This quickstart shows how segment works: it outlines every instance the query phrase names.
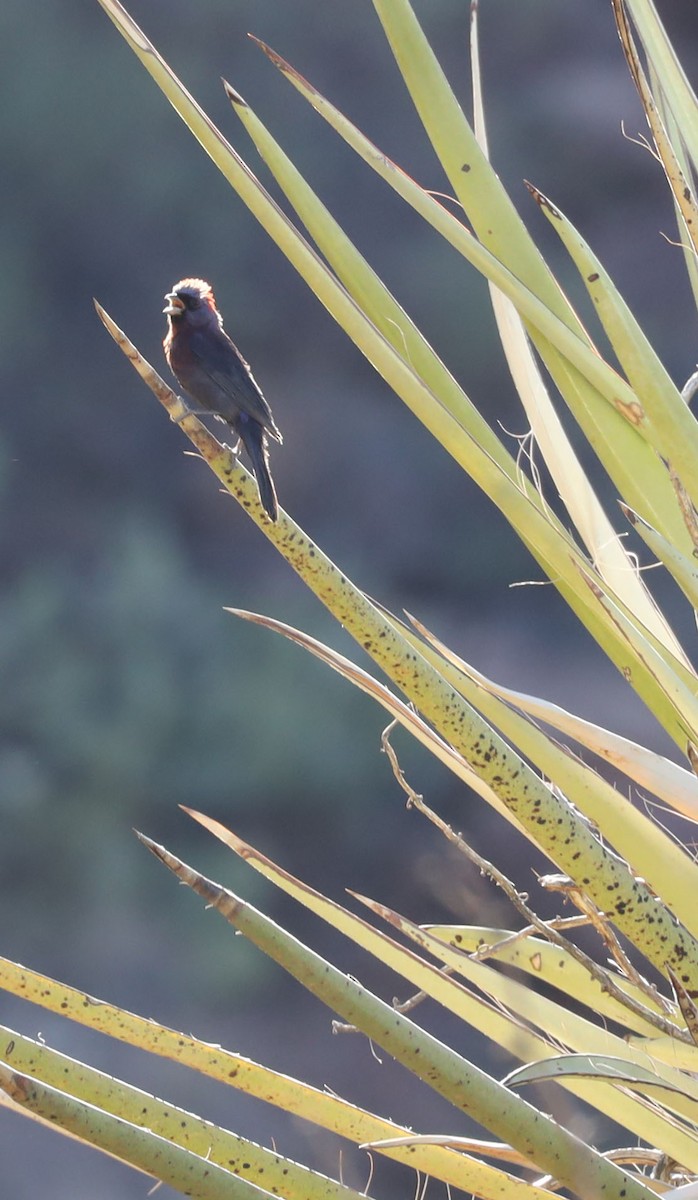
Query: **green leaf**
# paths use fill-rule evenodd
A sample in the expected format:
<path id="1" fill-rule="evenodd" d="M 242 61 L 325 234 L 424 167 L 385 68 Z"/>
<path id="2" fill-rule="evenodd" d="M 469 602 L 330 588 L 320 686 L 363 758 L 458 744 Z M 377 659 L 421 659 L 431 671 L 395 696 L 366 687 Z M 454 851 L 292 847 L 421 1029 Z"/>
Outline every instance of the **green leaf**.
<path id="1" fill-rule="evenodd" d="M 599 1191 L 623 1188 L 628 1200 L 648 1200 L 652 1193 L 643 1184 L 610 1163 L 549 1118 L 514 1097 L 496 1081 L 425 1031 L 291 936 L 238 897 L 193 870 L 162 847 L 139 834 L 144 844 L 181 880 L 227 920 L 345 1020 L 359 1026 L 373 1040 L 462 1112 L 469 1113 L 498 1136 L 532 1157 L 584 1200 L 598 1200 Z"/>
<path id="2" fill-rule="evenodd" d="M 18 1074 L 0 1062 L 0 1086 L 16 1104 L 99 1148 L 144 1171 L 197 1200 L 262 1200 L 271 1194 L 200 1156 L 156 1135 L 149 1130 L 137 1127 L 27 1076 Z"/>
<path id="3" fill-rule="evenodd" d="M 666 1099 L 666 1092 L 671 1096 L 680 1095 L 689 1096 L 679 1086 L 673 1085 L 658 1077 L 654 1071 L 617 1057 L 593 1053 L 589 1054 L 566 1055 L 547 1060 L 543 1063 L 533 1063 L 508 1075 L 505 1081 L 508 1087 L 516 1087 L 548 1080 L 560 1080 L 572 1076 L 606 1081 L 610 1083 Z M 697 1107 L 693 1105 L 693 1114 L 695 1119 Z"/>

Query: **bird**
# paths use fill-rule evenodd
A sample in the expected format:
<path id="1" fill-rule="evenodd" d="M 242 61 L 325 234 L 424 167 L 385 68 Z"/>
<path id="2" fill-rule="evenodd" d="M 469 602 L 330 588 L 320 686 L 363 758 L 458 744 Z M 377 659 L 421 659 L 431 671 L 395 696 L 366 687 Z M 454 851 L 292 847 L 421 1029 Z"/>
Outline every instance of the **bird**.
<path id="1" fill-rule="evenodd" d="M 185 278 L 176 283 L 165 296 L 168 330 L 163 345 L 168 365 L 180 385 L 197 406 L 196 415 L 212 415 L 232 428 L 245 447 L 255 474 L 261 503 L 272 522 L 278 520 L 278 502 L 269 467 L 267 434 L 282 444 L 282 436 L 276 425 L 270 408 L 247 363 L 224 329 L 211 286 L 200 278 Z"/>

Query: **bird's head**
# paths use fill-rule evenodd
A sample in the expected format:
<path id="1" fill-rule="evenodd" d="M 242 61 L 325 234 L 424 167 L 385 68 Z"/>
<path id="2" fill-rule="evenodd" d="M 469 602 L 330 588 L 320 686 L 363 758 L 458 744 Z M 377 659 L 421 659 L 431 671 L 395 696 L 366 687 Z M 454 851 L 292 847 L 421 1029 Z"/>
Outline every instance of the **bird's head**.
<path id="1" fill-rule="evenodd" d="M 194 326 L 205 326 L 214 321 L 220 326 L 222 321 L 216 307 L 214 295 L 210 285 L 202 279 L 186 278 L 175 284 L 171 292 L 165 295 L 167 303 L 163 311 L 167 316 L 171 327 L 182 321 Z"/>

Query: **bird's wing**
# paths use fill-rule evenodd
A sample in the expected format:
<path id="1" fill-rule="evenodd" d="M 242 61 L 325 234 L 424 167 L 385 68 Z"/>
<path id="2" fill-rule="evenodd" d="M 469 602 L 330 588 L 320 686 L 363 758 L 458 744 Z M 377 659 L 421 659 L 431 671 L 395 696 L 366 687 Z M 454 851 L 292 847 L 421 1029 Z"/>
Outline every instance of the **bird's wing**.
<path id="1" fill-rule="evenodd" d="M 231 400 L 238 409 L 258 422 L 278 441 L 282 440 L 268 404 L 255 380 L 249 367 L 231 340 L 223 330 L 217 330 L 213 336 L 210 329 L 200 333 L 195 331 L 190 340 L 191 351 L 198 365 L 209 377 Z"/>

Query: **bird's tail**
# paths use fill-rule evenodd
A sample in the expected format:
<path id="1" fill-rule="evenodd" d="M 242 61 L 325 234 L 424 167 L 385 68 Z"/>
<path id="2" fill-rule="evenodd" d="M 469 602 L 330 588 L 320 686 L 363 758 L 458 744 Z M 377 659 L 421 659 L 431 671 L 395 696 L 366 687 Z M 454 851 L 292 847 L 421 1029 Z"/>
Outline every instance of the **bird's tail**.
<path id="1" fill-rule="evenodd" d="M 240 431 L 245 446 L 251 461 L 256 479 L 261 503 L 271 520 L 275 522 L 278 517 L 278 504 L 275 488 L 269 469 L 267 439 L 263 428 L 257 421 L 249 421 Z"/>

